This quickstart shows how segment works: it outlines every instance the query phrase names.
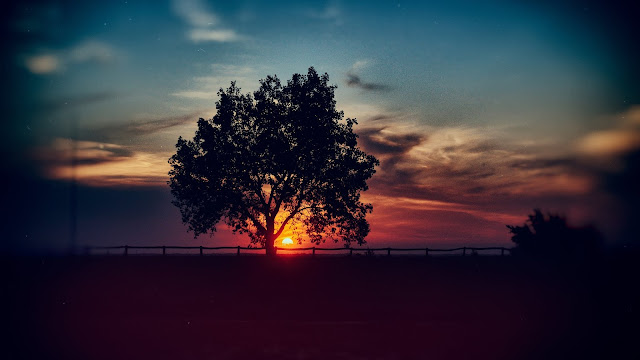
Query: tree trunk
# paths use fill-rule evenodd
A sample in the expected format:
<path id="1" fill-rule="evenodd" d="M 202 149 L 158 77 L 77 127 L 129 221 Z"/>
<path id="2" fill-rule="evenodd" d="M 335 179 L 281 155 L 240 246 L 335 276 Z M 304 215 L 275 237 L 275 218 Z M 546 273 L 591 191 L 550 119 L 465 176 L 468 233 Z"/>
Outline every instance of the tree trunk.
<path id="1" fill-rule="evenodd" d="M 276 255 L 275 242 L 275 238 L 274 234 L 271 234 L 266 236 L 265 243 L 265 247 L 267 256 L 274 256 Z"/>
<path id="2" fill-rule="evenodd" d="M 275 256 L 276 254 L 275 243 L 276 237 L 274 233 L 275 227 L 274 220 L 275 216 L 271 218 L 267 213 L 266 218 L 266 226 L 265 243 L 265 247 L 267 256 Z"/>

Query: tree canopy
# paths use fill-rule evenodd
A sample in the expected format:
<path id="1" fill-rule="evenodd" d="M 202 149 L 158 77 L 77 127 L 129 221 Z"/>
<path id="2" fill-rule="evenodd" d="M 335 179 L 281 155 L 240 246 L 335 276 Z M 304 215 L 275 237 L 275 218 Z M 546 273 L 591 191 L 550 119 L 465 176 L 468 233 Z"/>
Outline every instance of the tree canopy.
<path id="1" fill-rule="evenodd" d="M 565 217 L 557 214 L 543 214 L 541 210 L 535 208 L 533 214 L 528 216 L 528 220 L 521 226 L 506 225 L 512 235 L 512 241 L 517 245 L 513 251 L 514 255 L 542 258 L 554 258 L 566 260 L 571 259 L 581 259 L 593 257 L 597 252 L 602 242 L 601 234 L 592 226 L 574 227 L 569 226 Z"/>
<path id="2" fill-rule="evenodd" d="M 216 232 L 216 226 L 223 220 L 235 233 L 248 233 L 252 244 L 265 246 L 269 254 L 274 253 L 274 242 L 288 226 L 317 244 L 326 240 L 343 241 L 347 247 L 353 242 L 363 244 L 369 231 L 366 215 L 372 211 L 372 205 L 360 202 L 361 191 L 367 190 L 367 181 L 374 173 L 379 161 L 357 147 L 357 136 L 352 129 L 357 120 L 344 117 L 344 112 L 336 110 L 334 95 L 335 85 L 329 85 L 329 74 L 319 75 L 312 66 L 305 75 L 295 74 L 284 86 L 276 75 L 260 80 L 260 88 L 252 94 L 242 94 L 234 82 L 225 90 L 220 88 L 215 117 L 209 120 L 199 118 L 197 132 L 192 140 L 178 139 L 176 152 L 169 160 L 171 167 L 169 184 L 174 198 L 173 203 L 180 209 L 183 221 L 196 236 Z"/>

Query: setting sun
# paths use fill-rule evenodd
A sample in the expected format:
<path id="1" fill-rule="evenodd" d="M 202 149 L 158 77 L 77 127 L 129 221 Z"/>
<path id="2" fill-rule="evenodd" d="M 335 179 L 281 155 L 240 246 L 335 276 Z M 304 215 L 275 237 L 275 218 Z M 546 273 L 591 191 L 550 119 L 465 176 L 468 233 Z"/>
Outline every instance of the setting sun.
<path id="1" fill-rule="evenodd" d="M 293 244 L 293 240 L 291 238 L 287 237 L 282 240 L 282 245 L 291 245 Z"/>

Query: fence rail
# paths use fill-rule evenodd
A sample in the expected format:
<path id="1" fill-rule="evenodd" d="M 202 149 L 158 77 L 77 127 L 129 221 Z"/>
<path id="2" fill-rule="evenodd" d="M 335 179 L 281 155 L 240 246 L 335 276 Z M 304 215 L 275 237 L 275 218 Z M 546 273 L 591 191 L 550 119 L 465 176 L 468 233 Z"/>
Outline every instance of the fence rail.
<path id="1" fill-rule="evenodd" d="M 462 256 L 469 254 L 477 255 L 481 252 L 490 251 L 499 251 L 501 256 L 504 256 L 506 252 L 511 253 L 511 249 L 504 247 L 467 247 L 445 248 L 393 248 L 389 247 L 375 248 L 361 248 L 339 247 L 334 248 L 312 247 L 296 248 L 280 247 L 276 247 L 276 251 L 286 252 L 299 251 L 297 252 L 311 251 L 311 255 L 316 255 L 316 252 L 321 252 L 326 251 L 330 252 L 343 251 L 351 256 L 355 253 L 364 253 L 367 255 L 374 255 L 378 252 L 386 252 L 386 256 L 391 256 L 392 252 L 424 252 L 424 256 L 428 256 L 432 253 L 458 253 Z M 91 254 L 96 250 L 122 250 L 122 255 L 126 256 L 129 255 L 129 250 L 135 250 L 139 249 L 148 250 L 162 250 L 162 255 L 167 256 L 167 250 L 199 250 L 199 256 L 205 256 L 204 250 L 235 250 L 237 256 L 241 256 L 241 251 L 254 251 L 266 252 L 265 248 L 261 248 L 234 246 L 209 247 L 203 246 L 136 246 L 123 245 L 119 246 L 88 246 L 84 248 L 86 254 Z"/>

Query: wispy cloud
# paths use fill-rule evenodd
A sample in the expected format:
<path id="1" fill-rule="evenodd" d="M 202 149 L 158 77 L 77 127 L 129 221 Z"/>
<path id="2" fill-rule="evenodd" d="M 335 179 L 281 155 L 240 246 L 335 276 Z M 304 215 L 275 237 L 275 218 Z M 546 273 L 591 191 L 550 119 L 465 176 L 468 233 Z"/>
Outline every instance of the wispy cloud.
<path id="1" fill-rule="evenodd" d="M 386 127 L 380 128 L 369 128 L 359 131 L 361 143 L 364 147 L 375 153 L 398 154 L 406 153 L 409 150 L 415 146 L 419 145 L 423 140 L 425 135 L 421 134 L 399 134 L 391 132 L 387 134 Z"/>
<path id="2" fill-rule="evenodd" d="M 508 240 L 508 235 L 505 230 L 504 224 L 517 223 L 521 221 L 522 215 L 498 210 L 486 209 L 477 206 L 452 202 L 437 201 L 404 197 L 392 197 L 381 195 L 374 195 L 368 192 L 363 195 L 363 201 L 374 203 L 374 212 L 368 217 L 373 230 L 367 240 L 384 246 L 391 245 L 398 241 L 409 244 L 423 246 L 446 246 L 451 243 L 458 244 L 473 241 L 479 244 L 494 245 L 504 245 Z"/>
<path id="3" fill-rule="evenodd" d="M 577 142 L 577 149 L 582 153 L 590 156 L 603 157 L 613 157 L 623 155 L 640 148 L 640 106 L 635 106 L 618 115 L 616 119 L 612 119 L 613 127 L 608 129 L 604 129 L 588 133 Z"/>
<path id="4" fill-rule="evenodd" d="M 409 121 L 405 115 L 367 113 L 358 130 L 360 146 L 381 159 L 381 166 L 370 182 L 370 191 L 363 196 L 373 203 L 375 210 L 371 220 L 379 219 L 376 234 L 393 234 L 393 226 L 410 228 L 416 239 L 429 237 L 445 239 L 450 232 L 459 237 L 465 233 L 461 230 L 449 231 L 442 224 L 475 223 L 475 233 L 469 232 L 468 236 L 509 240 L 503 225 L 518 223 L 534 206 L 565 213 L 577 224 L 594 221 L 612 236 L 626 225 L 630 231 L 636 222 L 633 218 L 625 217 L 626 213 L 636 213 L 640 203 L 636 185 L 640 167 L 640 107 L 632 107 L 607 121 L 609 126 L 586 134 L 573 144 L 533 144 L 505 128 L 478 126 L 428 126 Z"/>
<path id="5" fill-rule="evenodd" d="M 201 111 L 170 117 L 157 117 L 142 114 L 130 121 L 80 131 L 81 140 L 57 137 L 33 150 L 32 158 L 40 164 L 45 176 L 52 179 L 67 180 L 76 179 L 79 183 L 91 186 L 165 186 L 169 169 L 167 161 L 172 151 L 172 146 L 164 146 L 174 142 L 180 133 L 194 125 Z M 140 137 L 146 139 L 144 143 L 134 140 Z"/>
<path id="6" fill-rule="evenodd" d="M 220 88 L 227 88 L 233 80 L 244 92 L 256 89 L 259 85 L 258 81 L 259 76 L 254 68 L 248 66 L 244 66 L 227 64 L 211 64 L 211 75 L 194 77 L 192 80 L 195 84 L 194 88 L 190 89 L 180 90 L 170 94 L 174 96 L 184 98 L 212 100 L 217 98 L 217 93 Z"/>
<path id="7" fill-rule="evenodd" d="M 125 139 L 136 136 L 143 136 L 153 134 L 187 124 L 196 122 L 197 114 L 193 112 L 188 114 L 178 116 L 149 119 L 136 120 L 123 124 L 114 124 L 101 128 L 97 131 L 100 135 L 102 137 L 109 139 Z"/>
<path id="8" fill-rule="evenodd" d="M 114 62 L 116 59 L 116 51 L 109 45 L 105 43 L 97 41 L 86 41 L 68 50 L 68 58 L 71 63 L 81 63 L 92 62 L 105 64 Z"/>
<path id="9" fill-rule="evenodd" d="M 475 126 L 430 126 L 411 119 L 415 115 L 382 111 L 376 114 L 375 107 L 360 109 L 354 107 L 351 112 L 361 114 L 358 129 L 360 147 L 380 158 L 381 166 L 369 183 L 371 190 L 363 195 L 365 200 L 373 203 L 375 209 L 371 219 L 376 236 L 393 236 L 394 232 L 403 234 L 403 240 L 454 242 L 470 241 L 465 236 L 472 237 L 477 241 L 495 242 L 498 238 L 507 243 L 508 237 L 503 224 L 518 223 L 532 207 L 538 206 L 565 211 L 576 204 L 577 199 L 587 198 L 597 186 L 595 174 L 585 167 L 569 146 L 565 152 L 553 150 L 552 157 L 544 146 L 533 146 L 525 140 L 513 136 L 507 129 Z M 457 223 L 474 224 L 474 231 L 452 230 L 446 226 L 453 226 Z"/>
<path id="10" fill-rule="evenodd" d="M 235 30 L 223 27 L 219 16 L 209 9 L 206 3 L 199 0 L 173 0 L 173 9 L 174 13 L 184 20 L 191 28 L 187 33 L 187 38 L 196 43 L 203 42 L 233 42 L 245 39 L 246 37 L 238 34 Z"/>
<path id="11" fill-rule="evenodd" d="M 169 153 L 151 153 L 132 150 L 126 146 L 109 143 L 90 141 L 84 141 L 62 138 L 55 138 L 52 142 L 35 150 L 34 157 L 43 163 L 45 176 L 52 179 L 67 180 L 75 179 L 81 184 L 92 186 L 164 186 L 168 177 L 169 166 L 167 160 L 170 155 Z"/>
<path id="12" fill-rule="evenodd" d="M 69 67 L 79 64 L 90 63 L 101 65 L 113 63 L 122 55 L 110 45 L 106 43 L 94 40 L 90 40 L 78 44 L 70 48 L 53 51 L 47 51 L 34 55 L 26 56 L 24 60 L 25 67 L 34 74 L 47 74 L 65 71 Z"/>
<path id="13" fill-rule="evenodd" d="M 183 91 L 177 91 L 170 94 L 173 96 L 185 98 L 211 100 L 209 99 L 214 99 L 216 96 L 217 91 L 202 91 L 187 90 Z"/>
<path id="14" fill-rule="evenodd" d="M 54 138 L 48 145 L 37 149 L 35 155 L 37 159 L 46 161 L 48 166 L 53 167 L 64 165 L 69 165 L 74 161 L 79 165 L 94 165 L 114 161 L 118 161 L 131 156 L 132 152 L 123 146 L 115 144 L 81 140 L 76 140 L 65 138 Z"/>
<path id="15" fill-rule="evenodd" d="M 45 74 L 52 73 L 60 69 L 62 63 L 59 57 L 53 54 L 41 54 L 32 56 L 26 58 L 25 65 L 29 71 L 35 74 Z"/>
<path id="16" fill-rule="evenodd" d="M 189 32 L 189 37 L 192 41 L 196 43 L 201 42 L 207 42 L 211 41 L 218 42 L 232 42 L 237 41 L 243 38 L 233 30 L 225 29 L 194 29 Z"/>
<path id="17" fill-rule="evenodd" d="M 430 199 L 456 199 L 461 202 L 472 201 L 496 195 L 505 196 L 538 196 L 556 194 L 585 194 L 593 188 L 593 180 L 581 170 L 577 160 L 569 156 L 547 159 L 535 150 L 520 145 L 517 139 L 512 139 L 506 134 L 498 130 L 482 129 L 471 127 L 426 127 L 417 133 L 404 133 L 390 127 L 382 129 L 371 129 L 361 133 L 362 145 L 382 158 L 381 170 L 383 179 L 377 180 L 384 182 L 387 189 L 397 195 L 406 193 L 408 184 L 412 187 L 413 196 Z M 399 189 L 397 184 L 402 184 Z"/>
<path id="18" fill-rule="evenodd" d="M 174 12 L 190 25 L 196 27 L 206 27 L 216 25 L 219 23 L 219 19 L 217 15 L 210 11 L 204 3 L 198 0 L 176 0 L 172 3 Z"/>
<path id="19" fill-rule="evenodd" d="M 635 105 L 618 114 L 604 119 L 609 126 L 586 134 L 575 143 L 581 161 L 593 172 L 598 175 L 599 184 L 599 191 L 606 193 L 615 203 L 615 207 L 610 207 L 605 210 L 600 209 L 600 216 L 610 216 L 613 225 L 611 230 L 614 239 L 624 242 L 638 243 L 637 234 L 638 214 L 640 214 L 640 193 L 638 185 L 640 181 L 640 105 Z"/>
<path id="20" fill-rule="evenodd" d="M 335 3 L 328 3 L 324 8 L 320 9 L 312 9 L 307 11 L 307 15 L 312 18 L 317 19 L 329 21 L 333 22 L 336 25 L 341 25 L 344 23 L 343 18 L 343 11 L 339 4 Z"/>
<path id="21" fill-rule="evenodd" d="M 347 86 L 359 88 L 364 90 L 373 91 L 386 91 L 391 90 L 389 86 L 384 84 L 378 83 L 367 82 L 363 81 L 359 75 L 352 73 L 348 73 L 346 81 Z"/>
<path id="22" fill-rule="evenodd" d="M 385 84 L 364 81 L 359 73 L 369 65 L 369 62 L 364 60 L 360 60 L 355 62 L 349 70 L 346 75 L 346 82 L 347 86 L 357 88 L 368 91 L 387 91 L 391 90 L 391 87 Z"/>

